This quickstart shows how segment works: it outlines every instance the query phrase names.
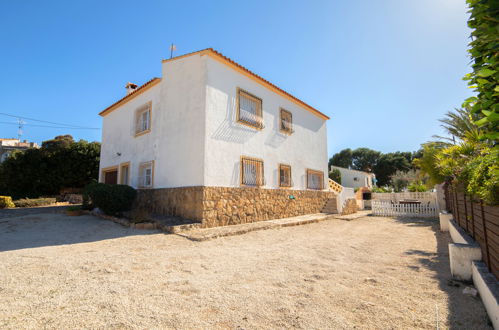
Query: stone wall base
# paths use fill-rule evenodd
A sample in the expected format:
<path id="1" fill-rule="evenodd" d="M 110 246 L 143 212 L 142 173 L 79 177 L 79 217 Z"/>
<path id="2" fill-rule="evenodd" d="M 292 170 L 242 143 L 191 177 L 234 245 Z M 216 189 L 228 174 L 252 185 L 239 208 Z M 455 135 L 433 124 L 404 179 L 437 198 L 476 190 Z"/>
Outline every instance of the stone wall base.
<path id="1" fill-rule="evenodd" d="M 156 189 L 147 189 L 139 190 L 135 204 L 134 209 L 153 214 L 176 216 L 201 222 L 203 227 L 213 227 L 238 224 L 317 213 L 321 212 L 328 199 L 335 198 L 335 193 L 327 191 L 296 190 L 282 189 L 269 189 L 242 187 L 237 188 L 196 186 L 198 187 L 187 187 Z"/>

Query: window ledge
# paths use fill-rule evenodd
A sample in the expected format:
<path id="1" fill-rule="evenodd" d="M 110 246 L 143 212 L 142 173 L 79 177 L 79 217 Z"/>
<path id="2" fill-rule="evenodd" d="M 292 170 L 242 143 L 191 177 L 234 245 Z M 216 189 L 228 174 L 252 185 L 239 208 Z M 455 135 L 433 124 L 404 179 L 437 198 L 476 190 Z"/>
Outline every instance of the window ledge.
<path id="1" fill-rule="evenodd" d="M 238 123 L 245 126 L 252 128 L 256 130 L 262 130 L 264 127 L 263 123 L 259 125 L 254 125 L 245 121 L 239 119 L 237 122 Z"/>
<path id="2" fill-rule="evenodd" d="M 134 137 L 138 137 L 146 134 L 152 131 L 149 129 L 147 130 L 145 130 L 135 134 Z"/>

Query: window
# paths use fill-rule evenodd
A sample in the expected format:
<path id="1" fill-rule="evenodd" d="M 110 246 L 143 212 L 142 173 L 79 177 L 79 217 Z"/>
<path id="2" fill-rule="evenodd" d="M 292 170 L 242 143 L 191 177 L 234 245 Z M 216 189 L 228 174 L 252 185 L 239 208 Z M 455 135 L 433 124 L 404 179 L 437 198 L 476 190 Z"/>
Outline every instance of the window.
<path id="1" fill-rule="evenodd" d="M 128 162 L 126 163 L 122 163 L 120 166 L 120 184 L 129 185 L 129 173 L 130 163 Z"/>
<path id="2" fill-rule="evenodd" d="M 151 102 L 148 102 L 148 103 L 142 106 L 136 110 L 135 119 L 135 136 L 138 136 L 146 133 L 150 131 L 151 123 Z"/>
<path id="3" fill-rule="evenodd" d="M 262 108 L 262 101 L 261 99 L 242 90 L 238 88 L 237 93 L 238 93 L 237 100 L 237 121 L 245 125 L 253 127 L 259 129 L 263 129 Z"/>
<path id="4" fill-rule="evenodd" d="M 241 157 L 241 184 L 247 186 L 264 186 L 264 173 L 263 162 L 262 160 L 246 157 Z"/>
<path id="5" fill-rule="evenodd" d="M 139 167 L 139 185 L 138 183 L 139 188 L 149 188 L 153 187 L 154 171 L 154 161 L 149 161 L 151 162 L 141 163 Z"/>
<path id="6" fill-rule="evenodd" d="M 323 177 L 323 173 L 324 172 L 307 169 L 307 187 L 308 189 L 321 190 L 323 189 L 323 184 L 324 180 Z"/>
<path id="7" fill-rule="evenodd" d="M 282 164 L 280 164 L 279 167 L 279 186 L 282 187 L 290 187 L 292 186 L 291 177 L 291 166 Z"/>
<path id="8" fill-rule="evenodd" d="M 294 132 L 292 128 L 292 113 L 288 111 L 281 108 L 280 111 L 280 131 L 287 134 L 291 134 Z"/>

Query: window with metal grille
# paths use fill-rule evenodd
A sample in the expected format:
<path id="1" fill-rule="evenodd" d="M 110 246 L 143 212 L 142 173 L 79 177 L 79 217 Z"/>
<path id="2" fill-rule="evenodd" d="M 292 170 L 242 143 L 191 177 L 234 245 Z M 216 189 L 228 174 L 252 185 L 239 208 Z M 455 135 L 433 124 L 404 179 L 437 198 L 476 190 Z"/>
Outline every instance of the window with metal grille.
<path id="1" fill-rule="evenodd" d="M 282 164 L 280 164 L 279 167 L 279 186 L 282 187 L 290 187 L 292 186 L 291 177 L 291 166 Z"/>
<path id="2" fill-rule="evenodd" d="M 263 128 L 262 107 L 262 100 L 259 98 L 245 91 L 238 89 L 238 95 L 237 121 L 245 125 L 251 126 L 255 128 L 259 129 Z"/>
<path id="3" fill-rule="evenodd" d="M 153 187 L 154 171 L 154 161 L 149 161 L 151 162 L 141 163 L 139 167 L 139 182 L 138 184 L 139 188 L 149 188 Z"/>
<path id="4" fill-rule="evenodd" d="M 292 126 L 292 113 L 284 109 L 280 109 L 280 131 L 287 134 L 290 134 L 294 132 Z"/>
<path id="5" fill-rule="evenodd" d="M 321 190 L 323 189 L 323 181 L 324 175 L 323 177 L 323 173 L 324 172 L 307 169 L 307 187 L 308 189 Z"/>
<path id="6" fill-rule="evenodd" d="M 148 102 L 148 103 L 142 106 L 136 110 L 135 119 L 135 135 L 140 135 L 149 132 L 151 128 L 151 102 Z"/>
<path id="7" fill-rule="evenodd" d="M 262 160 L 246 157 L 241 157 L 241 184 L 247 186 L 264 186 L 264 173 L 263 162 Z"/>

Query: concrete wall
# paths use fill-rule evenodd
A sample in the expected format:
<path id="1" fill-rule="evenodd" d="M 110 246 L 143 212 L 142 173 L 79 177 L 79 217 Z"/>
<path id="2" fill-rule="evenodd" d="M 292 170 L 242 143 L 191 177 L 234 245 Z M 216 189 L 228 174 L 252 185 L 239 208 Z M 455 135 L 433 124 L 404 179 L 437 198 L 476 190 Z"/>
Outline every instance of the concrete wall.
<path id="1" fill-rule="evenodd" d="M 331 166 L 330 170 L 334 169 L 338 169 L 341 174 L 341 185 L 345 187 L 358 188 L 363 187 L 367 187 L 372 188 L 373 184 L 372 179 L 373 175 L 365 172 L 354 170 L 339 167 L 335 166 Z"/>
<path id="2" fill-rule="evenodd" d="M 163 64 L 163 78 L 160 83 L 110 113 L 103 118 L 103 130 L 100 169 L 118 165 L 124 162 L 130 162 L 130 181 L 133 188 L 138 186 L 139 167 L 140 163 L 154 160 L 154 179 L 153 188 L 162 188 L 203 185 L 204 131 L 205 72 L 203 62 L 198 55 Z M 151 132 L 135 137 L 135 110 L 149 101 L 152 101 L 151 124 Z"/>
<path id="3" fill-rule="evenodd" d="M 292 174 L 293 189 L 306 189 L 306 168 L 322 171 L 324 175 L 324 187 L 326 187 L 327 173 L 327 142 L 326 121 L 308 111 L 231 68 L 205 55 L 207 70 L 206 107 L 207 116 L 206 123 L 205 186 L 240 187 L 240 156 L 247 156 L 264 159 L 265 188 L 278 188 L 278 167 L 279 163 L 290 165 Z M 251 93 L 263 100 L 263 122 L 265 127 L 260 131 L 241 124 L 236 121 L 236 100 L 238 87 Z M 294 133 L 290 135 L 280 133 L 279 128 L 280 107 L 292 112 Z"/>

